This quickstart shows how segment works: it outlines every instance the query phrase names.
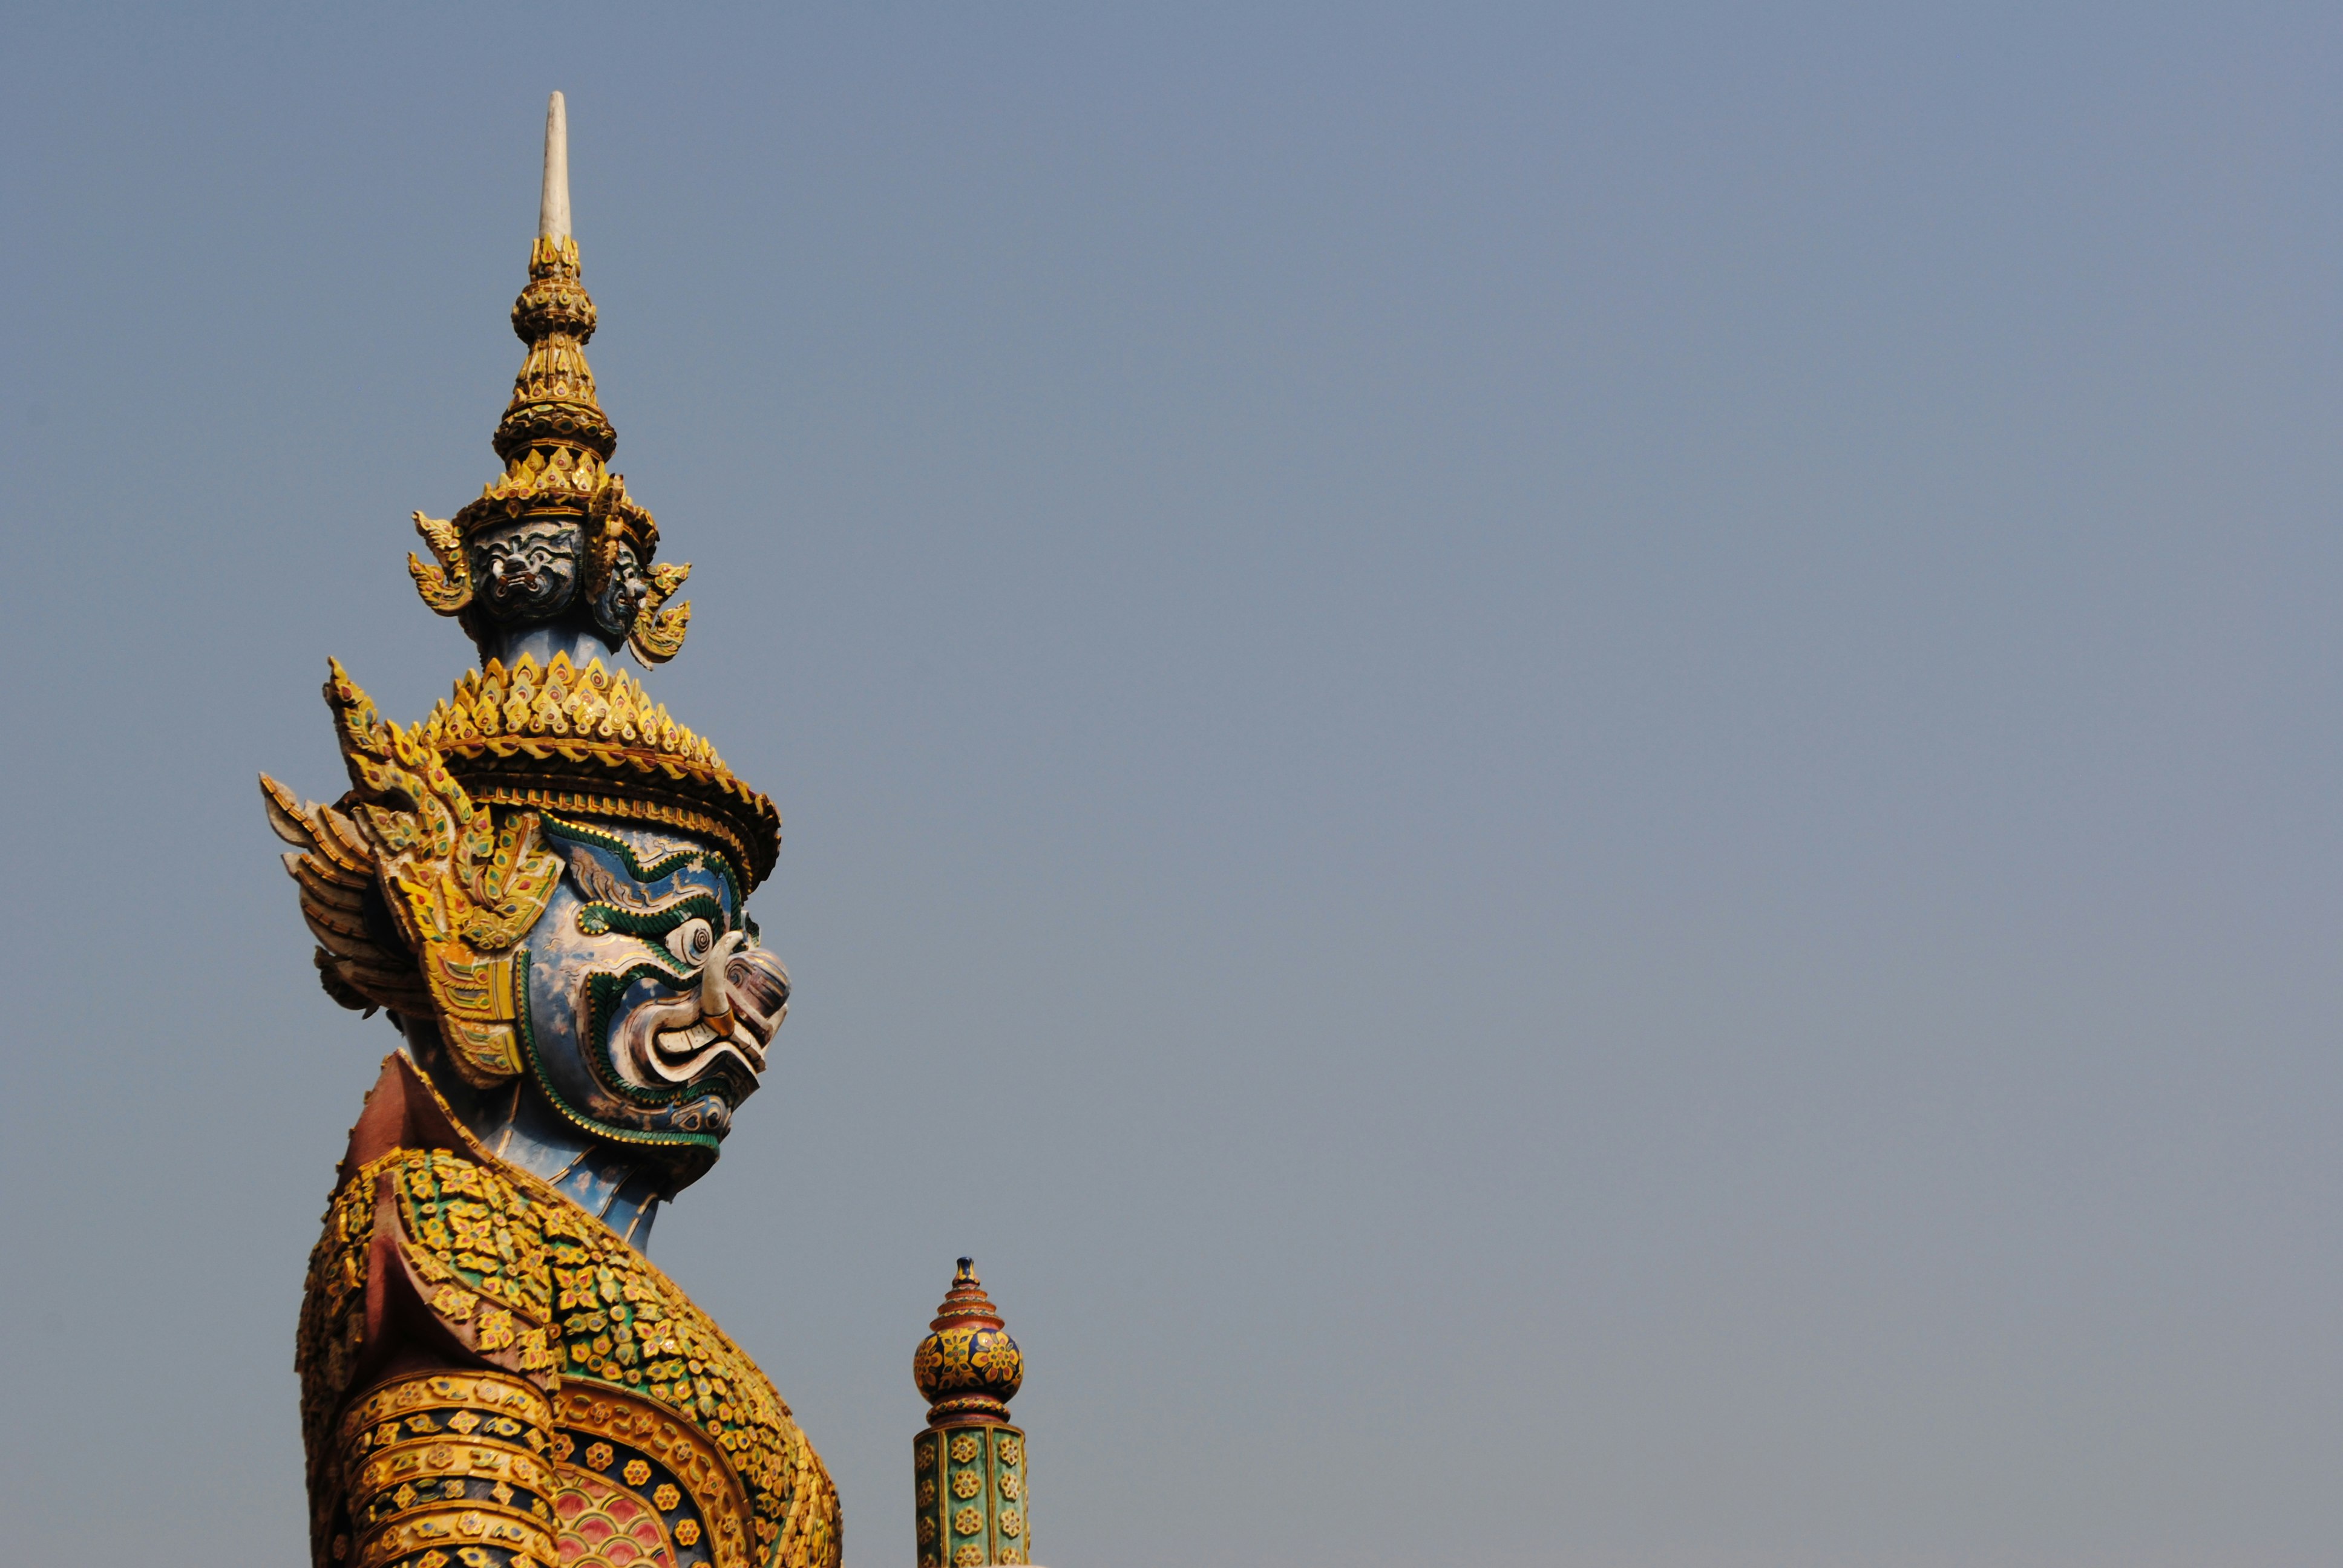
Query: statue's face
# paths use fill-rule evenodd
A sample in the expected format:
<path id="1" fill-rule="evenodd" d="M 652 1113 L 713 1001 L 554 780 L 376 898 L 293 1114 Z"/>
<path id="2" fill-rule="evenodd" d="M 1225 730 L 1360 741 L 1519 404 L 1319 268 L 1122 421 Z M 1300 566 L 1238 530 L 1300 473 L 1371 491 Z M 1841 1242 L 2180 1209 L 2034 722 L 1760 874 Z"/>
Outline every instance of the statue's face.
<path id="1" fill-rule="evenodd" d="M 739 1104 L 756 1089 L 790 995 L 787 971 L 758 944 L 726 859 L 707 843 L 684 835 L 544 819 L 544 842 L 568 868 L 542 915 L 524 940 L 526 1050 L 542 1087 L 571 1118 L 628 1143 L 669 1146 L 688 1181 L 711 1162 Z"/>
<path id="2" fill-rule="evenodd" d="M 543 618 L 558 613 L 570 603 L 578 578 L 583 548 L 583 530 L 575 522 L 535 518 L 481 530 L 469 543 L 469 568 L 476 589 L 493 617 L 501 621 Z"/>
<path id="3" fill-rule="evenodd" d="M 608 579 L 595 607 L 595 618 L 599 628 L 615 640 L 626 638 L 650 588 L 650 583 L 631 546 L 621 542 L 616 548 Z"/>

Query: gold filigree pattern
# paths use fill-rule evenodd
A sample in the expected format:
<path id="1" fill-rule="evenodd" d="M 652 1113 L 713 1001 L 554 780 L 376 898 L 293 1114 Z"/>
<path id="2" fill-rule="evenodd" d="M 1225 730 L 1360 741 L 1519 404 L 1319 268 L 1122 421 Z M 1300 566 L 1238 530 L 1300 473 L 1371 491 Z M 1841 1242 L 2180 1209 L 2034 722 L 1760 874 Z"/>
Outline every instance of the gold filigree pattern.
<path id="1" fill-rule="evenodd" d="M 629 646 L 648 666 L 668 662 L 680 650 L 687 634 L 691 613 L 689 602 L 668 607 L 668 602 L 688 578 L 691 569 L 689 563 L 660 563 L 649 569 L 649 587 L 629 636 Z"/>
<path id="2" fill-rule="evenodd" d="M 456 615 L 470 603 L 474 587 L 462 539 L 451 521 L 430 518 L 419 510 L 411 513 L 415 528 L 431 552 L 434 560 L 427 563 L 410 552 L 407 567 L 426 604 L 442 615 Z"/>

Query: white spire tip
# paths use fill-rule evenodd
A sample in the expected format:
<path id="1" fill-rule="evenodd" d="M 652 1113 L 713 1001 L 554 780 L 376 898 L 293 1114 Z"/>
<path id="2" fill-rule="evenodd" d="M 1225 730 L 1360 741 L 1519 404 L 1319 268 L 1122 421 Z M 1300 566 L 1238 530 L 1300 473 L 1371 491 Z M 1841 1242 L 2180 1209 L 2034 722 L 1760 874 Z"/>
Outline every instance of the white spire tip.
<path id="1" fill-rule="evenodd" d="M 572 236 L 568 179 L 566 106 L 562 93 L 551 93 L 547 116 L 539 234 L 543 238 L 558 241 L 568 239 Z"/>

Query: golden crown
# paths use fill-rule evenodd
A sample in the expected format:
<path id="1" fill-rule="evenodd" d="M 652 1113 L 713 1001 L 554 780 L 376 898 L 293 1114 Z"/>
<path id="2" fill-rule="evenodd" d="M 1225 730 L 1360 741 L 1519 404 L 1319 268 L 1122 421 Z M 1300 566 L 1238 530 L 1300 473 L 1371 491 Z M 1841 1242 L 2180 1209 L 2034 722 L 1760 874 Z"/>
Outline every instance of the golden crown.
<path id="1" fill-rule="evenodd" d="M 606 669 L 598 658 L 580 668 L 563 652 L 543 666 L 525 654 L 509 668 L 492 658 L 484 670 L 468 671 L 418 727 L 418 739 L 436 752 L 475 803 L 536 808 L 564 814 L 662 824 L 712 836 L 728 848 L 748 890 L 766 879 L 777 860 L 780 822 L 773 803 L 734 775 L 709 742 L 674 720 L 629 674 Z"/>

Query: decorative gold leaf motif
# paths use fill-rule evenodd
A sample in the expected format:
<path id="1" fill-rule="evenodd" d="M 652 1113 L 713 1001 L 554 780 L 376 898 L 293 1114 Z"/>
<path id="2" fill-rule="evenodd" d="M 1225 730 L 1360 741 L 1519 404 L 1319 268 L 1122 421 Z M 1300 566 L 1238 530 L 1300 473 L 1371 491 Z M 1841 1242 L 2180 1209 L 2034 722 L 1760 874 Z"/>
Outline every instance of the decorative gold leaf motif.
<path id="1" fill-rule="evenodd" d="M 415 528 L 435 558 L 428 564 L 411 552 L 408 557 L 408 569 L 425 603 L 440 615 L 455 615 L 472 600 L 473 585 L 460 537 L 451 521 L 428 518 L 419 510 L 412 514 Z"/>
<path id="2" fill-rule="evenodd" d="M 689 603 L 662 608 L 687 579 L 691 569 L 689 563 L 661 563 L 649 568 L 650 589 L 639 611 L 628 643 L 647 665 L 657 665 L 669 660 L 679 651 L 685 639 L 690 614 Z"/>

